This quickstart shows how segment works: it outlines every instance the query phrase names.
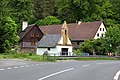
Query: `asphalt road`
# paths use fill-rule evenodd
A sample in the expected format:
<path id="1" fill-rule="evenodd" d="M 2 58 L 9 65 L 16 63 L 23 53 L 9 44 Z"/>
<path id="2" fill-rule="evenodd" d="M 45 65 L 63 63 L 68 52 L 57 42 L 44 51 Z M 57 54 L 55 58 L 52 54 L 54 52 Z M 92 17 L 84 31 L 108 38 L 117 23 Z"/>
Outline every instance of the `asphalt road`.
<path id="1" fill-rule="evenodd" d="M 69 61 L 51 62 L 35 62 L 21 61 L 11 60 L 13 61 L 5 60 L 1 61 L 0 59 L 0 80 L 120 80 L 120 61 Z M 11 65 L 6 65 L 7 63 Z"/>

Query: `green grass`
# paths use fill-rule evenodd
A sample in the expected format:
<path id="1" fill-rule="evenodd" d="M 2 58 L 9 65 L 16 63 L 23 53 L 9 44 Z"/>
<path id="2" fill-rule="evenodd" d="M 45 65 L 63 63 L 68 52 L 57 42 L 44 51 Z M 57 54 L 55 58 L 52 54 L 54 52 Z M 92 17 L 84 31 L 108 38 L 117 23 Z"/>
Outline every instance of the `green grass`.
<path id="1" fill-rule="evenodd" d="M 0 55 L 0 59 L 21 59 L 35 61 L 43 62 L 50 61 L 54 61 L 53 57 L 47 56 L 42 57 L 44 56 L 42 56 L 30 53 L 23 53 L 17 54 L 19 53 L 16 53 L 12 54 L 2 54 Z"/>
<path id="2" fill-rule="evenodd" d="M 33 61 L 46 62 L 51 61 L 49 62 L 53 62 L 57 60 L 76 60 L 81 61 L 85 60 L 83 61 L 97 60 L 120 60 L 120 58 L 108 57 L 78 57 L 76 58 L 72 57 L 74 58 L 70 58 L 66 57 L 68 58 L 62 57 L 62 58 L 50 56 L 43 56 L 37 55 L 33 53 L 18 53 L 20 54 L 13 52 L 7 52 L 9 53 L 0 54 L 0 59 L 21 59 Z"/>

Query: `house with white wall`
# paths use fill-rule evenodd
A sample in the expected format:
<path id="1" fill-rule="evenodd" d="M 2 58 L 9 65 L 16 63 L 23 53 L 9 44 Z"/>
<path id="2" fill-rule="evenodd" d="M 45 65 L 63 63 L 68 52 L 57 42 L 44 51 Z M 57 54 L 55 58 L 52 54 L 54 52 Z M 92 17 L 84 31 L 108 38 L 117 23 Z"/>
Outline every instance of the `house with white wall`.
<path id="1" fill-rule="evenodd" d="M 54 56 L 72 56 L 73 55 L 72 50 L 73 49 L 72 44 L 69 37 L 68 33 L 68 29 L 66 21 L 65 21 L 61 28 L 61 34 L 45 34 L 42 38 L 38 43 L 37 45 L 36 54 L 41 55 L 42 55 L 47 52 L 49 54 L 47 55 Z"/>

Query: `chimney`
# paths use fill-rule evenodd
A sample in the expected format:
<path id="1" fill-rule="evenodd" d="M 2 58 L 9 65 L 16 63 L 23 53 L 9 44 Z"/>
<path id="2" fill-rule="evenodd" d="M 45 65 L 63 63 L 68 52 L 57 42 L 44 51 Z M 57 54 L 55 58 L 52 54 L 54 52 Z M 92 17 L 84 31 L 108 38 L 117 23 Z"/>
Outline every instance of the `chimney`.
<path id="1" fill-rule="evenodd" d="M 28 22 L 27 21 L 23 21 L 22 24 L 22 31 L 23 31 L 27 28 L 28 24 Z"/>
<path id="2" fill-rule="evenodd" d="M 79 25 L 83 22 L 80 21 L 78 21 L 78 25 Z"/>

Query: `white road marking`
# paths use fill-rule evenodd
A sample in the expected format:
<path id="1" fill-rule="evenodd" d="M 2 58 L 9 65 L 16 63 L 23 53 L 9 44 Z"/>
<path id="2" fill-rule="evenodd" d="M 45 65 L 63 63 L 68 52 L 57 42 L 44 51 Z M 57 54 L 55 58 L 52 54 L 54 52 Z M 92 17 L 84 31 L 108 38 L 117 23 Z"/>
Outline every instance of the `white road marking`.
<path id="1" fill-rule="evenodd" d="M 33 66 L 35 65 L 31 65 L 29 66 Z"/>
<path id="2" fill-rule="evenodd" d="M 40 64 L 36 64 L 34 65 L 38 65 Z"/>
<path id="3" fill-rule="evenodd" d="M 74 69 L 75 68 L 68 68 L 70 69 L 63 70 L 49 75 L 41 78 L 37 80 L 43 80 L 52 76 L 54 76 L 58 74 L 66 72 Z"/>
<path id="4" fill-rule="evenodd" d="M 9 69 L 13 69 L 10 67 L 8 68 L 7 69 L 11 70 Z"/>
<path id="5" fill-rule="evenodd" d="M 19 68 L 16 66 L 14 67 L 12 68 Z"/>
<path id="6" fill-rule="evenodd" d="M 91 65 L 89 65 L 84 65 L 81 67 L 87 67 Z"/>
<path id="7" fill-rule="evenodd" d="M 47 63 L 50 64 L 52 63 Z"/>
<path id="8" fill-rule="evenodd" d="M 25 65 L 25 67 L 29 67 L 29 65 Z"/>
<path id="9" fill-rule="evenodd" d="M 0 71 L 6 70 L 4 69 L 0 69 Z"/>
<path id="10" fill-rule="evenodd" d="M 25 66 L 21 66 L 19 67 L 23 67 Z"/>
<path id="11" fill-rule="evenodd" d="M 120 71 L 118 71 L 114 77 L 113 79 L 115 80 L 119 80 L 118 79 L 120 75 Z"/>

